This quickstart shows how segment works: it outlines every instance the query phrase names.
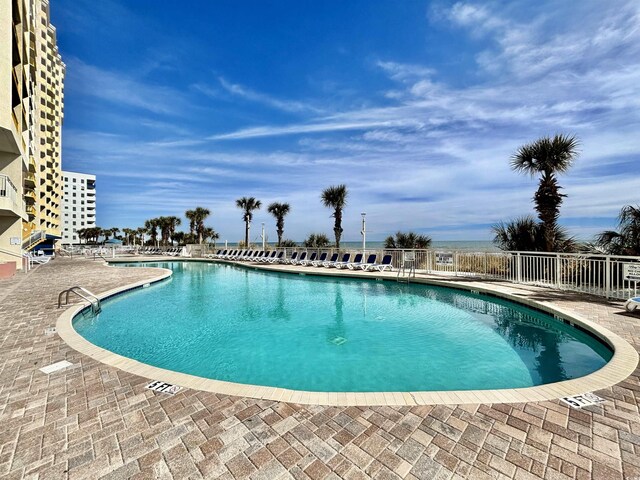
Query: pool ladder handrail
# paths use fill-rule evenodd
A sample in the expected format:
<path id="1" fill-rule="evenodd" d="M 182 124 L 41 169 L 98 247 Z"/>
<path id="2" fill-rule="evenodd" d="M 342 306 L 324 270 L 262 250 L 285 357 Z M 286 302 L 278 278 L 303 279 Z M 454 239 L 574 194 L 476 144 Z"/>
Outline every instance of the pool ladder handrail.
<path id="1" fill-rule="evenodd" d="M 69 304 L 69 296 L 72 292 L 91 304 L 93 314 L 97 314 L 101 312 L 101 304 L 100 300 L 96 295 L 84 288 L 80 286 L 74 286 L 59 293 L 58 299 L 58 308 L 61 308 L 62 304 L 62 296 L 66 294 L 64 306 Z"/>
<path id="2" fill-rule="evenodd" d="M 414 279 L 416 275 L 415 263 L 417 263 L 413 260 L 406 260 L 402 262 L 402 267 L 398 268 L 397 278 L 397 282 L 402 282 L 410 283 L 410 279 L 413 275 Z"/>

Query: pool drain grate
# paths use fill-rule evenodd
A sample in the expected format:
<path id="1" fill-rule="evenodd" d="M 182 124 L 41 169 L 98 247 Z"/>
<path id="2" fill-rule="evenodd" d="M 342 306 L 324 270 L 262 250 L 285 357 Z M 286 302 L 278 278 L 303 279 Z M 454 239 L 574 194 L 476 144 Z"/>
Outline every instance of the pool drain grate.
<path id="1" fill-rule="evenodd" d="M 45 335 L 49 336 L 54 334 L 57 332 L 56 327 L 48 327 L 44 329 L 44 335 Z"/>
<path id="2" fill-rule="evenodd" d="M 334 345 L 340 346 L 347 342 L 347 339 L 343 337 L 339 336 L 337 336 L 331 340 L 331 343 L 336 344 Z"/>

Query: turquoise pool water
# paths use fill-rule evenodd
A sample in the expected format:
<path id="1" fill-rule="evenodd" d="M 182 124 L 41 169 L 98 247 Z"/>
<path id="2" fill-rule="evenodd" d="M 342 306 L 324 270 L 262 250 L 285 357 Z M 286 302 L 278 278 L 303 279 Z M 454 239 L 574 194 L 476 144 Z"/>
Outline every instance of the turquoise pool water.
<path id="1" fill-rule="evenodd" d="M 218 380 L 312 391 L 410 391 L 488 389 L 526 387 L 583 376 L 602 367 L 611 357 L 613 352 L 592 337 L 545 314 L 505 300 L 441 287 L 380 281 L 280 274 L 226 265 L 174 262 L 146 264 L 174 270 L 170 280 L 108 299 L 98 317 L 79 315 L 74 322 L 75 329 L 90 342 L 119 354 L 158 367 Z"/>

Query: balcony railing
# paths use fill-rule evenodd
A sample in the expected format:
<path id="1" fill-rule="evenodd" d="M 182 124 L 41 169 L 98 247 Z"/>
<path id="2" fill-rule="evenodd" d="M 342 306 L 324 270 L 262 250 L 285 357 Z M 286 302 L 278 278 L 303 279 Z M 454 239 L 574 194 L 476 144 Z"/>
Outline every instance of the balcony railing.
<path id="1" fill-rule="evenodd" d="M 8 199 L 13 206 L 13 210 L 18 212 L 19 208 L 17 189 L 16 187 L 8 176 L 0 173 L 0 196 Z"/>

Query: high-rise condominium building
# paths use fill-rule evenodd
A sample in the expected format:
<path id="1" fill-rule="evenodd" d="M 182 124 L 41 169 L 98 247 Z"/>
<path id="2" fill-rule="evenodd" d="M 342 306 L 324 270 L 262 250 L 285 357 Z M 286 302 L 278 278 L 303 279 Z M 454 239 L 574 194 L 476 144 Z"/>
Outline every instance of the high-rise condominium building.
<path id="1" fill-rule="evenodd" d="M 61 131 L 63 115 L 63 82 L 66 69 L 56 46 L 56 30 L 50 23 L 49 0 L 0 0 L 0 262 L 15 261 L 20 269 L 21 250 L 32 248 L 60 237 L 62 189 L 61 178 Z"/>
<path id="2" fill-rule="evenodd" d="M 67 245 L 81 242 L 77 231 L 83 229 L 92 228 L 96 226 L 96 188 L 95 190 L 96 178 L 94 175 L 63 171 L 63 188 L 62 215 L 63 219 L 62 240 L 62 245 Z"/>

